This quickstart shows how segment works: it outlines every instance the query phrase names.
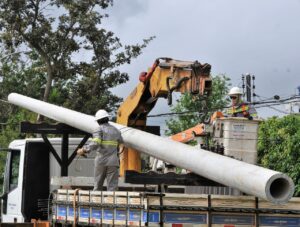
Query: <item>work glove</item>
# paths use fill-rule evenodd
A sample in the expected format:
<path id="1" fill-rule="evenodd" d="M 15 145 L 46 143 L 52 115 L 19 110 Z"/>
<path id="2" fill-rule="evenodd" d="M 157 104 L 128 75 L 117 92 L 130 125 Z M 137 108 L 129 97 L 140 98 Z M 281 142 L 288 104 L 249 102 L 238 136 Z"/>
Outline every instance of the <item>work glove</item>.
<path id="1" fill-rule="evenodd" d="M 87 151 L 83 148 L 81 148 L 77 150 L 77 155 L 81 156 L 86 157 Z"/>

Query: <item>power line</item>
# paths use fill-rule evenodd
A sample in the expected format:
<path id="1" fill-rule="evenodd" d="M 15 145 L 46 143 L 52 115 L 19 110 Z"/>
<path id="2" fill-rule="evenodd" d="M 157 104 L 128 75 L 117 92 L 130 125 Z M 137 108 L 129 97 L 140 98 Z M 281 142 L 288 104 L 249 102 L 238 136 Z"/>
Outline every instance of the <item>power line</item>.
<path id="1" fill-rule="evenodd" d="M 270 106 L 268 108 L 272 109 L 278 112 L 285 114 L 290 114 L 288 112 L 281 110 L 278 109 L 274 107 Z"/>
<path id="2" fill-rule="evenodd" d="M 248 103 L 251 105 L 255 106 L 255 108 L 262 108 L 267 107 L 269 108 L 273 106 L 286 104 L 298 102 L 300 101 L 300 96 L 298 95 L 293 95 L 284 99 L 278 100 L 269 100 L 269 99 L 258 101 L 260 102 L 256 102 Z M 230 108 L 232 106 L 225 106 L 225 107 L 206 109 L 204 109 L 203 112 L 195 111 L 184 111 L 175 113 L 173 112 L 163 113 L 151 115 L 146 116 L 149 118 L 158 117 L 160 117 L 179 116 L 192 116 L 197 114 L 201 116 L 208 112 L 216 111 L 222 109 Z M 277 110 L 276 108 L 273 110 L 280 111 L 282 110 Z M 288 114 L 286 111 L 285 114 Z"/>
<path id="3" fill-rule="evenodd" d="M 204 113 L 200 113 L 197 111 L 182 111 L 184 112 L 172 113 L 174 112 L 163 113 L 151 115 L 146 116 L 149 118 L 158 117 L 168 117 L 174 115 L 180 115 L 189 116 L 193 115 L 198 114 L 204 115 Z"/>
<path id="4" fill-rule="evenodd" d="M 267 107 L 281 113 L 286 114 L 290 114 L 288 112 L 281 110 L 278 109 L 274 107 L 270 106 L 265 106 Z M 264 98 L 262 96 L 258 95 L 257 96 L 260 100 L 261 102 L 262 100 L 260 97 Z"/>

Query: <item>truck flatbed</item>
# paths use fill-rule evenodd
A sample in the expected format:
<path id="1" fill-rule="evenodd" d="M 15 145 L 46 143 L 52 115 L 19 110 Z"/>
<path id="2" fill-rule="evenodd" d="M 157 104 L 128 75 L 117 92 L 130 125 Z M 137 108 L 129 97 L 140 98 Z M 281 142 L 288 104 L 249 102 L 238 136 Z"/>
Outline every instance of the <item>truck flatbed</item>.
<path id="1" fill-rule="evenodd" d="M 275 205 L 267 201 L 258 199 L 252 196 L 230 196 L 185 194 L 165 193 L 111 192 L 107 192 L 83 190 L 72 190 L 60 189 L 54 194 L 52 219 L 53 223 L 69 224 L 73 224 L 75 219 L 77 224 L 87 226 L 91 226 L 103 224 L 119 226 L 173 226 L 228 227 L 252 227 L 257 226 L 266 227 L 273 226 L 296 227 L 300 227 L 300 198 L 292 198 L 289 203 L 282 205 Z M 74 207 L 76 211 L 76 219 L 74 216 Z"/>

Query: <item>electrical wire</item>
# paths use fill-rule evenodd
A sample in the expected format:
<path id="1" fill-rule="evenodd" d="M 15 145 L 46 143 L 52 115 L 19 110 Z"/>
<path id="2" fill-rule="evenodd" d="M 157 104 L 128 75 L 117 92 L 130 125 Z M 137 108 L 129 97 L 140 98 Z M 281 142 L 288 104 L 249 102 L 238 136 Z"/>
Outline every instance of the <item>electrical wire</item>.
<path id="1" fill-rule="evenodd" d="M 267 107 L 276 111 L 280 113 L 286 114 L 290 114 L 288 112 L 281 110 L 271 106 L 267 106 Z"/>
<path id="2" fill-rule="evenodd" d="M 287 104 L 291 103 L 300 102 L 300 96 L 298 95 L 294 95 L 284 99 L 278 100 L 272 100 L 268 101 L 262 100 L 263 101 L 248 103 L 251 105 L 255 106 L 255 108 L 271 107 L 272 106 Z M 172 112 L 156 114 L 146 116 L 149 118 L 160 117 L 179 116 L 189 116 L 197 114 L 203 115 L 205 114 L 198 111 L 181 111 L 183 112 L 178 112 L 176 113 Z M 207 109 L 203 110 L 206 112 L 210 112 L 215 111 L 222 109 L 230 108 L 232 106 L 222 106 L 224 107 Z"/>
<path id="3" fill-rule="evenodd" d="M 77 166 L 78 168 L 78 161 L 80 157 L 81 156 L 77 156 L 76 160 L 75 161 L 75 171 L 77 172 L 81 172 L 82 171 L 82 167 L 80 164 L 78 169 Z"/>
<path id="4" fill-rule="evenodd" d="M 247 138 L 241 138 L 225 137 L 212 137 L 212 139 L 224 139 L 231 140 L 240 141 L 238 140 L 247 141 L 266 141 L 266 138 L 261 139 L 257 138 L 253 139 L 249 138 L 245 139 Z M 267 141 L 281 142 L 280 141 L 282 140 L 278 139 L 267 139 Z"/>
<path id="5" fill-rule="evenodd" d="M 287 98 L 278 100 L 263 101 L 257 102 L 255 102 L 249 103 L 255 106 L 256 105 L 272 104 L 286 104 L 286 102 L 291 101 L 295 102 L 296 101 L 300 101 L 300 96 L 298 95 L 295 95 L 291 96 Z"/>
<path id="6" fill-rule="evenodd" d="M 271 106 L 266 106 L 269 108 L 281 113 L 286 114 L 290 114 L 288 112 L 280 110 L 276 108 Z M 264 98 L 263 97 L 259 95 L 255 95 L 260 99 L 261 102 L 263 100 L 260 98 Z"/>

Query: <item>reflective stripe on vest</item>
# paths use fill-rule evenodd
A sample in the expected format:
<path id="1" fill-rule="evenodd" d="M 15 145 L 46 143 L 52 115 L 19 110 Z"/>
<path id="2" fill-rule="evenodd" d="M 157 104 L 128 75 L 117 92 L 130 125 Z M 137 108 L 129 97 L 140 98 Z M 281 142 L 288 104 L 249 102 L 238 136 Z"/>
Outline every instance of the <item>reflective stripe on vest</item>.
<path id="1" fill-rule="evenodd" d="M 92 141 L 96 143 L 101 144 L 102 142 L 103 141 L 99 138 L 93 138 Z"/>
<path id="2" fill-rule="evenodd" d="M 245 112 L 249 110 L 249 107 L 246 105 L 242 105 L 242 106 L 236 109 L 237 108 L 233 107 L 232 108 L 228 110 L 228 114 L 232 114 L 237 113 Z"/>
<path id="3" fill-rule="evenodd" d="M 118 141 L 104 140 L 102 141 L 102 145 L 112 146 L 117 147 L 118 145 Z"/>
<path id="4" fill-rule="evenodd" d="M 117 147 L 118 145 L 118 141 L 110 140 L 102 140 L 99 138 L 93 138 L 92 141 L 100 145 L 114 146 Z"/>

